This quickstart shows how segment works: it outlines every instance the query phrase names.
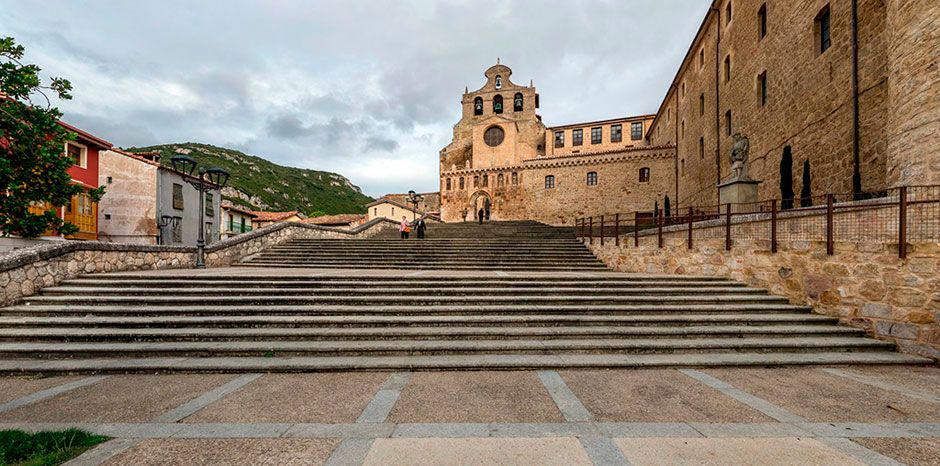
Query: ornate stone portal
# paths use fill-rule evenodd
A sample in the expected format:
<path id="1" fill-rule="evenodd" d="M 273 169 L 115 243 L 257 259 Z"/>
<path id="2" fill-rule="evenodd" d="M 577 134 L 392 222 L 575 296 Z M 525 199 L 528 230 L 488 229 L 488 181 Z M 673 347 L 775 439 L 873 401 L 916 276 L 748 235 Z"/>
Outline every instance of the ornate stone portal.
<path id="1" fill-rule="evenodd" d="M 756 210 L 754 206 L 746 204 L 758 202 L 758 185 L 761 181 L 751 179 L 748 174 L 747 165 L 749 154 L 749 138 L 739 133 L 733 134 L 734 142 L 730 153 L 731 167 L 731 177 L 723 183 L 719 184 L 719 202 L 723 205 L 731 204 L 731 212 L 749 211 Z"/>

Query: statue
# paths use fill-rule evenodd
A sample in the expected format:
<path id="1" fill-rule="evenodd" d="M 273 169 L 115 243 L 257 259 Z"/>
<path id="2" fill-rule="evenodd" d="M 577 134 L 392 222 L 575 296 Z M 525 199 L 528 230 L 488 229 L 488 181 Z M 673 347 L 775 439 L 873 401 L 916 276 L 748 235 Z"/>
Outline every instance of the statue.
<path id="1" fill-rule="evenodd" d="M 750 180 L 747 171 L 747 165 L 749 149 L 749 141 L 747 137 L 738 133 L 733 134 L 734 143 L 732 147 L 730 156 L 731 162 L 731 180 Z"/>

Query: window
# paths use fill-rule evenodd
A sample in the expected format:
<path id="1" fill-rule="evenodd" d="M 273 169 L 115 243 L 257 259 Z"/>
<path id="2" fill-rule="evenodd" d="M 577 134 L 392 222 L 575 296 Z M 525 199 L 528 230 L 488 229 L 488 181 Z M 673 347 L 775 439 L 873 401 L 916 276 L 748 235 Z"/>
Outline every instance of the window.
<path id="1" fill-rule="evenodd" d="M 234 217 L 232 214 L 228 214 L 228 231 L 231 232 L 235 231 L 234 225 L 235 227 Z"/>
<path id="2" fill-rule="evenodd" d="M 172 223 L 171 238 L 172 243 L 182 243 L 182 221 L 178 222 Z"/>
<path id="3" fill-rule="evenodd" d="M 724 81 L 726 82 L 730 82 L 731 76 L 731 59 L 730 55 L 731 54 L 727 55 L 724 61 Z"/>
<path id="4" fill-rule="evenodd" d="M 514 112 L 519 112 L 523 111 L 523 97 L 522 93 L 516 93 L 513 100 L 514 104 Z"/>
<path id="5" fill-rule="evenodd" d="M 732 14 L 732 4 L 731 0 L 727 1 L 726 10 L 726 24 L 730 23 L 731 22 Z"/>
<path id="6" fill-rule="evenodd" d="M 704 137 L 700 137 L 699 144 L 699 150 L 700 158 L 704 160 L 704 152 L 705 154 L 704 145 Z"/>
<path id="7" fill-rule="evenodd" d="M 378 212 L 376 211 L 378 211 L 377 207 L 375 208 L 374 209 L 373 215 L 376 216 L 377 216 Z"/>
<path id="8" fill-rule="evenodd" d="M 703 47 L 700 51 L 699 58 L 700 69 L 703 69 L 705 65 L 705 60 L 704 49 Z"/>
<path id="9" fill-rule="evenodd" d="M 602 143 L 602 127 L 595 127 L 591 129 L 591 144 L 598 144 Z"/>
<path id="10" fill-rule="evenodd" d="M 395 209 L 393 206 L 391 209 L 391 215 L 394 216 L 395 214 Z"/>
<path id="11" fill-rule="evenodd" d="M 485 130 L 484 135 L 484 141 L 487 145 L 491 147 L 495 147 L 499 145 L 503 142 L 505 135 L 504 130 L 499 126 L 491 126 Z"/>
<path id="12" fill-rule="evenodd" d="M 502 79 L 500 75 L 497 75 L 495 78 L 495 88 L 497 89 L 501 89 L 502 85 Z"/>
<path id="13" fill-rule="evenodd" d="M 642 139 L 643 135 L 643 122 L 632 122 L 631 125 L 631 140 L 638 140 Z"/>
<path id="14" fill-rule="evenodd" d="M 503 187 L 504 185 L 504 176 L 501 172 L 497 177 L 497 186 L 499 187 Z"/>
<path id="15" fill-rule="evenodd" d="M 758 102 L 760 106 L 765 106 L 767 102 L 768 96 L 768 91 L 767 76 L 766 71 L 759 74 L 757 80 L 758 78 L 757 88 L 758 86 Z"/>
<path id="16" fill-rule="evenodd" d="M 683 81 L 681 87 L 681 97 L 683 97 L 684 99 L 686 92 L 686 88 L 685 81 Z"/>
<path id="17" fill-rule="evenodd" d="M 205 193 L 204 199 L 205 205 L 205 215 L 208 217 L 214 217 L 214 196 L 210 193 Z"/>
<path id="18" fill-rule="evenodd" d="M 545 189 L 553 189 L 555 186 L 555 177 L 552 175 L 547 175 L 545 178 Z"/>
<path id="19" fill-rule="evenodd" d="M 452 183 L 450 178 L 447 178 L 446 181 L 446 190 L 448 190 L 448 191 L 452 189 Z"/>
<path id="20" fill-rule="evenodd" d="M 622 142 L 622 125 L 617 124 L 611 126 L 610 133 L 610 142 Z"/>
<path id="21" fill-rule="evenodd" d="M 206 243 L 210 243 L 214 240 L 213 239 L 214 236 L 212 232 L 213 230 L 213 223 L 209 222 L 205 222 L 205 239 Z"/>
<path id="22" fill-rule="evenodd" d="M 555 131 L 554 136 L 554 147 L 556 148 L 560 148 L 564 147 L 564 131 Z"/>
<path id="23" fill-rule="evenodd" d="M 644 167 L 639 169 L 639 182 L 643 183 L 644 182 L 649 182 L 650 178 L 650 170 L 648 167 Z"/>
<path id="24" fill-rule="evenodd" d="M 513 172 L 511 176 L 511 181 L 512 185 L 518 185 L 518 174 L 517 172 Z"/>
<path id="25" fill-rule="evenodd" d="M 815 20 L 815 27 L 817 50 L 820 55 L 831 47 L 830 26 L 830 8 L 828 3 L 818 14 Z"/>
<path id="26" fill-rule="evenodd" d="M 183 185 L 174 183 L 172 186 L 172 205 L 174 209 L 179 210 L 184 210 L 183 191 Z"/>
<path id="27" fill-rule="evenodd" d="M 581 146 L 583 143 L 583 130 L 581 129 L 576 129 L 572 130 L 572 136 L 573 146 Z"/>
<path id="28" fill-rule="evenodd" d="M 465 188 L 465 181 L 464 177 L 459 177 L 459 188 L 460 190 L 464 190 Z"/>
<path id="29" fill-rule="evenodd" d="M 681 159 L 680 164 L 680 175 L 684 175 L 684 171 L 685 159 Z"/>
<path id="30" fill-rule="evenodd" d="M 732 134 L 732 114 L 731 110 L 727 110 L 725 114 L 726 135 L 731 136 Z"/>
<path id="31" fill-rule="evenodd" d="M 588 172 L 587 175 L 586 184 L 589 186 L 596 186 L 598 183 L 598 179 L 597 172 Z"/>
<path id="32" fill-rule="evenodd" d="M 502 114 L 503 112 L 503 99 L 501 95 L 496 95 L 493 99 L 493 109 L 494 113 L 498 114 Z"/>
<path id="33" fill-rule="evenodd" d="M 700 101 L 699 99 L 700 105 L 700 115 L 704 115 L 705 107 L 705 97 L 703 92 L 700 96 Z"/>
<path id="34" fill-rule="evenodd" d="M 480 184 L 480 177 L 479 175 L 475 175 L 473 178 L 473 186 L 474 188 L 478 188 Z"/>
<path id="35" fill-rule="evenodd" d="M 482 115 L 483 113 L 483 99 L 480 97 L 476 97 L 474 100 L 474 115 Z"/>
<path id="36" fill-rule="evenodd" d="M 685 124 L 684 120 L 682 120 L 681 125 L 681 136 L 684 137 L 685 135 Z"/>
<path id="37" fill-rule="evenodd" d="M 767 33 L 767 11 L 766 4 L 762 4 L 758 11 L 758 24 L 759 40 L 765 37 Z"/>
<path id="38" fill-rule="evenodd" d="M 488 174 L 484 174 L 482 177 L 482 187 L 488 187 Z"/>
<path id="39" fill-rule="evenodd" d="M 87 150 L 84 146 L 71 142 L 66 142 L 66 154 L 73 160 L 73 164 L 82 168 L 87 168 Z"/>

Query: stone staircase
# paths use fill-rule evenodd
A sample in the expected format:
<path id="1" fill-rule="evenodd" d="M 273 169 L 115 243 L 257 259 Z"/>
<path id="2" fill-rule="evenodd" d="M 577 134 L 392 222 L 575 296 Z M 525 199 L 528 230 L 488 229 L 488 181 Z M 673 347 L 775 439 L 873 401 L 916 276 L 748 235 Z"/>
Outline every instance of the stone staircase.
<path id="1" fill-rule="evenodd" d="M 479 225 L 474 223 L 445 224 L 429 223 L 426 240 L 418 240 L 413 232 L 409 240 L 402 240 L 397 229 L 384 231 L 379 236 L 369 239 L 296 239 L 271 248 L 243 262 L 247 266 L 270 267 L 404 269 L 539 271 L 605 270 L 605 265 L 576 239 L 573 228 L 557 228 L 534 222 L 496 222 Z"/>
<path id="2" fill-rule="evenodd" d="M 509 271 L 492 264 L 489 271 L 423 271 L 279 268 L 273 263 L 257 267 L 86 275 L 46 289 L 16 305 L 0 309 L 0 373 L 206 372 L 367 370 L 579 368 L 878 363 L 926 363 L 930 360 L 895 353 L 893 344 L 864 337 L 862 330 L 838 325 L 836 320 L 734 281 L 711 277 L 634 275 L 577 267 L 577 271 Z M 534 248 L 522 224 L 462 227 L 481 238 L 501 238 L 501 233 L 516 230 L 516 240 Z M 459 236 L 461 229 L 440 227 L 423 247 L 435 250 L 432 241 L 471 241 Z M 563 241 L 570 231 L 534 227 L 550 241 Z M 441 262 L 414 264 L 423 267 L 444 267 L 451 260 L 441 254 Z M 302 254 L 304 244 L 317 245 L 333 241 L 292 242 Z M 364 255 L 368 249 L 349 250 L 347 256 Z M 366 265 L 368 259 L 358 259 L 345 266 Z"/>

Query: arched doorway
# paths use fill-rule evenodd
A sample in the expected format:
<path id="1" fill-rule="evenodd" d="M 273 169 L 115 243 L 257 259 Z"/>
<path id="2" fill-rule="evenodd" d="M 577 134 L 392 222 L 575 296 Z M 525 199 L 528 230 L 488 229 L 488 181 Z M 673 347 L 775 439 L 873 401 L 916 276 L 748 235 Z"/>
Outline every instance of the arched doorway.
<path id="1" fill-rule="evenodd" d="M 479 220 L 479 214 L 482 208 L 483 214 L 483 219 L 486 220 L 490 219 L 493 206 L 492 197 L 486 192 L 481 190 L 476 192 L 470 197 L 469 208 L 472 212 L 474 220 Z"/>

